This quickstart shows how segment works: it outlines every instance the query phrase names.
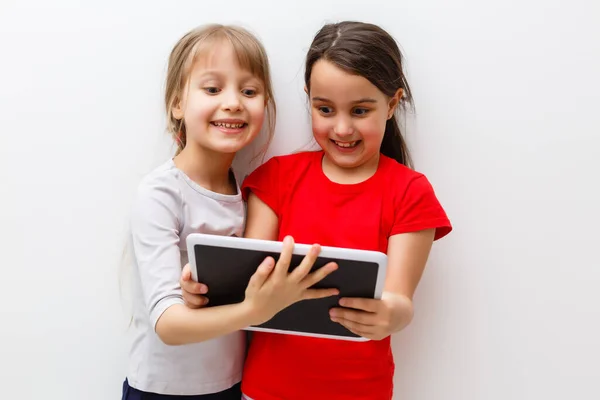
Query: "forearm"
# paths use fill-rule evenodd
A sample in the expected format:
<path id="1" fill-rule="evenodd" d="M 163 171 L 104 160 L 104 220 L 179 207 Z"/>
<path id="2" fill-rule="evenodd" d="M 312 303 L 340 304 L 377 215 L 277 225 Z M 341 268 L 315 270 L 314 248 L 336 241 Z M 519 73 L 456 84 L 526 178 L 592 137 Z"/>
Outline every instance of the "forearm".
<path id="1" fill-rule="evenodd" d="M 249 306 L 245 301 L 237 304 L 196 309 L 191 309 L 181 304 L 176 304 L 168 308 L 160 317 L 156 325 L 156 332 L 162 341 L 168 345 L 180 345 L 201 342 L 234 332 L 254 324 L 253 314 Z"/>
<path id="2" fill-rule="evenodd" d="M 407 327 L 412 321 L 414 314 L 414 308 L 412 299 L 405 295 L 400 293 L 387 291 L 382 294 L 382 300 L 387 303 L 392 315 L 390 327 L 390 333 L 395 333 L 400 331 Z"/>

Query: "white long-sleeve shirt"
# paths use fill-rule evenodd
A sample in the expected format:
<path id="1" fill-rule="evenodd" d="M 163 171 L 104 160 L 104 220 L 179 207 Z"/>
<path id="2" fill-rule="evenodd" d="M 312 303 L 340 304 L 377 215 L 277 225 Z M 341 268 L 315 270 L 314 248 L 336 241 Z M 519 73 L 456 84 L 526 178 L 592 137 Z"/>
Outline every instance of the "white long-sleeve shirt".
<path id="1" fill-rule="evenodd" d="M 131 246 L 133 258 L 133 301 L 132 343 L 127 377 L 130 385 L 139 390 L 156 393 L 178 395 L 196 395 L 220 392 L 229 388 L 241 380 L 245 349 L 245 336 L 243 332 L 237 332 L 197 344 L 170 346 L 163 343 L 155 332 L 155 325 L 162 313 L 170 306 L 184 303 L 179 282 L 182 268 L 188 261 L 186 239 L 189 234 L 198 232 L 210 234 L 243 236 L 245 209 L 239 186 L 236 195 L 223 195 L 205 189 L 191 180 L 170 160 L 143 178 L 139 186 L 131 217 Z"/>

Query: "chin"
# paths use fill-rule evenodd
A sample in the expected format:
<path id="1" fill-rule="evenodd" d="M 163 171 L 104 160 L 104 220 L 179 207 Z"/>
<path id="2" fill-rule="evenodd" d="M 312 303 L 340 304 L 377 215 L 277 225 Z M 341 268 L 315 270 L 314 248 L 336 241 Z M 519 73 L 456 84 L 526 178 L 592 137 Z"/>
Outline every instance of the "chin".
<path id="1" fill-rule="evenodd" d="M 226 146 L 221 145 L 223 146 L 216 146 L 212 149 L 220 153 L 227 154 L 234 154 L 242 150 L 246 145 L 238 145 L 234 146 L 230 145 L 231 146 Z"/>
<path id="2" fill-rule="evenodd" d="M 248 140 L 248 138 L 244 138 L 244 140 L 229 140 L 219 141 L 213 144 L 213 150 L 218 151 L 224 153 L 236 153 L 240 151 L 252 143 L 252 140 Z"/>

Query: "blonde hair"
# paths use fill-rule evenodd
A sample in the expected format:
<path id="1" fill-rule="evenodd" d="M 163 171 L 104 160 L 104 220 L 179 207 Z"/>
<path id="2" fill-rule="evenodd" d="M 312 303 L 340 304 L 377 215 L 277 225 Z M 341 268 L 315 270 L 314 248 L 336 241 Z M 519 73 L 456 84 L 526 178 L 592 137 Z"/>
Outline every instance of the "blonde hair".
<path id="1" fill-rule="evenodd" d="M 255 36 L 243 28 L 236 26 L 228 25 L 212 24 L 199 27 L 189 32 L 180 39 L 172 50 L 169 59 L 165 92 L 165 102 L 167 117 L 167 130 L 177 144 L 176 154 L 180 153 L 186 145 L 186 129 L 183 119 L 178 120 L 173 115 L 173 109 L 180 100 L 185 86 L 188 81 L 191 68 L 195 61 L 204 50 L 209 49 L 215 44 L 226 39 L 232 46 L 236 55 L 241 68 L 245 69 L 261 80 L 264 86 L 267 103 L 267 115 L 268 143 L 272 138 L 275 126 L 276 110 L 273 93 L 268 59 L 267 54 L 263 46 Z"/>

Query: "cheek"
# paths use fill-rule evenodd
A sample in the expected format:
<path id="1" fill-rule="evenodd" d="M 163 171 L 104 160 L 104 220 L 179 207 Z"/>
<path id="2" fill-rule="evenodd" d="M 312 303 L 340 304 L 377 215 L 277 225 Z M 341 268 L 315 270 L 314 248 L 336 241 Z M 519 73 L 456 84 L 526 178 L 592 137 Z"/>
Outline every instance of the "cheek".
<path id="1" fill-rule="evenodd" d="M 203 96 L 198 93 L 193 94 L 188 97 L 185 111 L 186 117 L 189 121 L 197 121 L 199 122 L 206 119 L 210 119 L 214 112 L 215 108 L 215 102 L 212 98 L 207 96 Z"/>
<path id="2" fill-rule="evenodd" d="M 363 140 L 371 142 L 381 142 L 385 131 L 386 122 L 385 118 L 382 118 L 378 116 L 372 116 L 374 117 L 358 120 L 354 127 L 361 133 Z"/>
<path id="3" fill-rule="evenodd" d="M 327 140 L 332 129 L 331 124 L 328 119 L 322 117 L 313 113 L 312 118 L 312 127 L 313 135 L 317 141 L 323 140 Z"/>
<path id="4" fill-rule="evenodd" d="M 266 108 L 264 98 L 262 97 L 255 97 L 257 98 L 249 99 L 246 103 L 245 108 L 248 113 L 251 120 L 255 123 L 262 123 L 265 117 Z"/>

